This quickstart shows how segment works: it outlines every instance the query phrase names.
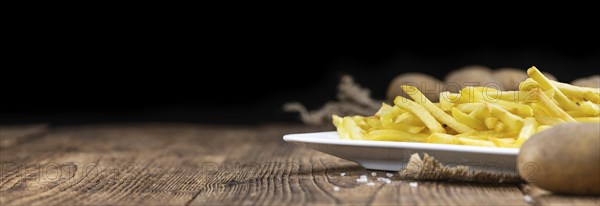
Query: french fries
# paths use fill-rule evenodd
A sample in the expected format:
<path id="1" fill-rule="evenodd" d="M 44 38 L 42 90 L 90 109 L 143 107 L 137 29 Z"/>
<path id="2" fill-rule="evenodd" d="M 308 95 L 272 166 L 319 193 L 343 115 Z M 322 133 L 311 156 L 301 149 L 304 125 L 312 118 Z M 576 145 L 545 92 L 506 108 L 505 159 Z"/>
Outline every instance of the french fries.
<path id="1" fill-rule="evenodd" d="M 333 114 L 333 122 L 341 139 L 388 141 L 416 142 L 440 144 L 452 144 L 476 146 L 519 148 L 528 138 L 537 133 L 558 124 L 566 122 L 600 122 L 600 89 L 580 87 L 549 80 L 537 68 L 533 67 L 528 70 L 529 78 L 519 84 L 519 91 L 500 91 L 485 87 L 465 87 L 457 93 L 441 92 L 439 103 L 432 102 L 414 86 L 403 85 L 402 88 L 413 100 L 398 96 L 394 101 L 394 105 L 382 104 L 380 110 L 370 117 L 355 116 L 341 117 Z"/>

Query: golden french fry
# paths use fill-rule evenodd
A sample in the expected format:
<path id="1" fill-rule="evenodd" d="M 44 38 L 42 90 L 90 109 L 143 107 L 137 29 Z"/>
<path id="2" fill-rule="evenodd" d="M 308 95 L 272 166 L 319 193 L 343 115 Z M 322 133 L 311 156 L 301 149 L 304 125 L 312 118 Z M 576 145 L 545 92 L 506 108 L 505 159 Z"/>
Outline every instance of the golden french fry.
<path id="1" fill-rule="evenodd" d="M 520 91 L 501 91 L 497 92 L 489 93 L 484 93 L 484 96 L 487 98 L 499 99 L 513 102 L 522 101 L 523 98 L 524 100 L 524 93 Z"/>
<path id="2" fill-rule="evenodd" d="M 477 146 L 492 147 L 496 147 L 496 146 L 493 142 L 485 140 L 475 139 L 468 138 L 464 137 L 459 137 L 458 140 L 459 143 L 463 145 Z"/>
<path id="3" fill-rule="evenodd" d="M 490 88 L 482 87 L 466 87 L 460 92 L 465 92 L 470 99 L 470 101 L 477 102 L 484 102 L 493 103 L 501 106 L 512 113 L 514 113 L 525 117 L 529 117 L 533 116 L 533 112 L 532 108 L 526 105 L 519 103 L 498 99 L 494 98 L 493 95 L 488 94 L 497 94 L 499 92 Z M 487 90 L 493 90 L 492 92 L 485 91 Z"/>
<path id="4" fill-rule="evenodd" d="M 515 140 L 516 139 L 510 138 L 491 138 L 491 141 L 498 147 L 502 147 L 515 148 L 520 147 L 520 144 L 517 144 Z"/>
<path id="5" fill-rule="evenodd" d="M 580 122 L 592 123 L 596 123 L 600 122 L 600 117 L 579 117 L 574 119 L 577 121 Z"/>
<path id="6" fill-rule="evenodd" d="M 529 106 L 523 104 L 502 100 L 498 100 L 494 102 L 491 102 L 499 105 L 515 114 L 516 114 L 523 117 L 532 117 L 533 115 L 533 109 Z"/>
<path id="7" fill-rule="evenodd" d="M 540 86 L 536 81 L 531 78 L 527 78 L 526 80 L 522 81 L 519 85 L 519 91 L 529 91 L 533 89 L 540 88 Z"/>
<path id="8" fill-rule="evenodd" d="M 346 125 L 343 118 L 340 118 L 338 121 L 338 126 L 336 127 L 337 131 L 338 134 L 341 139 L 351 139 L 350 135 L 347 131 L 346 129 Z"/>
<path id="9" fill-rule="evenodd" d="M 428 136 L 427 135 L 419 134 L 414 134 L 408 133 L 398 130 L 389 130 L 386 129 L 382 130 L 378 130 L 372 131 L 367 134 L 367 140 L 390 141 L 415 142 L 427 142 L 428 138 Z"/>
<path id="10" fill-rule="evenodd" d="M 382 105 L 380 109 L 375 113 L 375 116 L 381 116 L 391 111 L 393 107 L 385 103 L 382 103 Z"/>
<path id="11" fill-rule="evenodd" d="M 580 111 L 581 111 L 586 114 L 593 116 L 599 116 L 600 114 L 600 109 L 599 105 L 593 103 L 589 101 L 586 101 L 579 103 Z"/>
<path id="12" fill-rule="evenodd" d="M 411 119 L 413 115 L 413 114 L 409 112 L 406 112 L 399 115 L 399 116 L 395 118 L 394 123 L 397 124 L 401 123 L 405 121 L 409 121 L 409 119 Z"/>
<path id="13" fill-rule="evenodd" d="M 458 109 L 457 108 L 453 108 L 451 112 L 452 112 L 452 116 L 459 122 L 477 130 L 486 130 L 487 128 L 485 125 L 485 123 L 477 119 L 462 112 Z"/>
<path id="14" fill-rule="evenodd" d="M 553 116 L 558 117 L 567 122 L 574 122 L 576 121 L 557 105 L 548 98 L 544 92 L 539 92 L 537 93 L 538 95 L 539 105 L 541 105 L 547 113 Z"/>
<path id="15" fill-rule="evenodd" d="M 504 131 L 506 126 L 505 125 L 503 122 L 498 122 L 494 128 L 495 131 L 499 133 Z"/>
<path id="16" fill-rule="evenodd" d="M 538 122 L 545 125 L 555 125 L 557 124 L 564 123 L 566 122 L 562 119 L 557 117 L 551 116 L 540 110 L 534 110 L 534 117 L 536 120 Z"/>
<path id="17" fill-rule="evenodd" d="M 584 93 L 584 99 L 585 99 L 592 102 L 596 104 L 600 104 L 600 96 L 598 94 L 594 94 L 594 92 L 588 91 Z"/>
<path id="18" fill-rule="evenodd" d="M 458 109 L 462 112 L 466 113 L 470 113 L 474 111 L 476 109 L 483 106 L 483 103 L 462 103 L 464 104 L 459 104 L 454 107 Z"/>
<path id="19" fill-rule="evenodd" d="M 423 131 L 426 127 L 424 126 L 420 126 L 406 125 L 407 128 L 405 129 L 404 130 L 408 132 L 413 134 L 417 134 Z"/>
<path id="20" fill-rule="evenodd" d="M 479 131 L 464 133 L 458 134 L 454 136 L 459 137 L 467 137 L 473 139 L 477 139 L 488 140 L 491 138 L 497 138 L 501 137 L 503 138 L 513 136 L 510 134 L 501 132 L 497 132 L 493 130 L 487 130 L 485 131 Z"/>
<path id="21" fill-rule="evenodd" d="M 519 86 L 519 91 L 500 91 L 485 87 L 465 87 L 457 93 L 444 92 L 440 93 L 440 103 L 433 103 L 414 87 L 408 86 L 401 87 L 414 101 L 399 96 L 394 100 L 395 106 L 385 104 L 372 116 L 367 117 L 359 116 L 340 117 L 332 114 L 332 122 L 336 127 L 341 139 L 357 139 L 387 141 L 422 142 L 444 144 L 455 144 L 492 147 L 520 147 L 529 137 L 554 125 L 566 122 L 587 122 L 600 123 L 600 89 L 594 88 L 579 87 L 549 80 L 540 73 L 536 68 L 532 67 L 528 71 L 530 78 L 522 82 Z"/>
<path id="22" fill-rule="evenodd" d="M 370 125 L 370 129 L 381 129 L 382 127 L 382 125 L 380 119 L 375 116 L 371 116 L 371 117 L 366 118 L 366 123 Z"/>
<path id="23" fill-rule="evenodd" d="M 424 95 L 415 87 L 406 85 L 402 85 L 402 88 L 405 92 L 407 94 L 430 112 L 436 119 L 452 128 L 458 132 L 462 133 L 474 131 L 474 129 L 457 121 L 447 114 L 444 111 L 432 104 L 430 100 Z"/>
<path id="24" fill-rule="evenodd" d="M 456 100 L 450 97 L 450 92 L 444 92 L 440 93 L 440 99 L 439 97 L 440 108 L 445 111 L 450 111 L 452 107 L 454 107 Z"/>
<path id="25" fill-rule="evenodd" d="M 459 144 L 458 140 L 455 136 L 447 134 L 441 133 L 432 133 L 428 138 L 428 143 L 447 144 Z"/>
<path id="26" fill-rule="evenodd" d="M 537 127 L 536 133 L 538 133 L 547 129 L 552 128 L 552 126 L 548 125 L 541 125 Z"/>
<path id="27" fill-rule="evenodd" d="M 524 120 L 520 117 L 513 114 L 504 109 L 499 106 L 491 104 L 485 104 L 490 107 L 491 111 L 491 116 L 492 116 L 499 119 L 506 126 L 510 129 L 513 130 L 520 130 L 523 124 Z"/>
<path id="28" fill-rule="evenodd" d="M 586 98 L 586 93 L 590 93 L 591 95 L 587 94 L 590 95 L 587 97 L 596 96 L 596 97 L 600 96 L 600 88 L 581 87 L 568 84 L 554 81 L 550 81 L 551 85 L 552 84 L 557 88 L 564 94 L 569 97 L 574 98 Z"/>
<path id="29" fill-rule="evenodd" d="M 489 103 L 485 102 L 484 103 L 480 103 L 482 104 L 477 108 L 472 111 L 469 115 L 478 119 L 483 120 L 487 117 L 489 117 L 491 113 L 491 108 L 488 106 L 486 105 Z"/>
<path id="30" fill-rule="evenodd" d="M 567 114 L 570 114 L 568 115 L 574 118 L 581 117 L 588 117 L 591 115 L 587 113 L 586 113 L 581 110 L 575 110 L 573 111 L 567 111 Z"/>
<path id="31" fill-rule="evenodd" d="M 476 88 L 478 87 L 466 87 L 460 90 L 460 91 L 462 103 L 469 103 L 482 102 L 484 101 L 482 91 L 478 89 Z"/>
<path id="32" fill-rule="evenodd" d="M 405 113 L 409 113 L 402 109 L 394 106 L 385 113 L 383 114 L 379 117 L 382 125 L 382 127 L 389 129 L 395 128 L 397 124 L 396 123 L 398 117 Z"/>
<path id="33" fill-rule="evenodd" d="M 484 120 L 484 124 L 486 125 L 487 129 L 494 129 L 496 126 L 498 122 L 498 119 L 493 117 L 486 117 Z"/>
<path id="34" fill-rule="evenodd" d="M 349 117 L 344 117 L 342 123 L 344 130 L 348 135 L 348 139 L 364 139 L 365 135 L 365 133 L 355 122 L 353 118 Z"/>
<path id="35" fill-rule="evenodd" d="M 407 112 L 403 113 L 396 118 L 394 122 L 396 124 L 408 124 L 416 126 L 424 126 L 425 124 L 417 117 L 412 113 L 410 112 Z"/>
<path id="36" fill-rule="evenodd" d="M 524 143 L 528 138 L 534 134 L 535 134 L 537 126 L 536 124 L 536 120 L 533 118 L 526 118 L 523 126 L 516 141 L 517 144 L 520 145 Z"/>
<path id="37" fill-rule="evenodd" d="M 429 130 L 433 133 L 446 133 L 446 131 L 438 121 L 422 106 L 412 101 L 401 96 L 398 96 L 394 101 L 395 105 L 411 112 L 421 120 Z"/>
<path id="38" fill-rule="evenodd" d="M 353 116 L 352 118 L 356 124 L 358 126 L 363 130 L 365 131 L 369 129 L 370 125 L 366 122 L 366 118 L 361 116 Z"/>
<path id="39" fill-rule="evenodd" d="M 559 103 L 562 108 L 569 110 L 576 110 L 577 108 L 576 104 L 565 96 L 558 88 L 554 85 L 534 66 L 527 70 L 528 75 L 539 84 L 541 89 L 546 90 L 554 90 L 555 94 L 555 97 Z"/>
<path id="40" fill-rule="evenodd" d="M 340 124 L 342 120 L 342 118 L 334 114 L 333 116 L 332 114 L 332 121 L 335 127 L 338 127 Z"/>

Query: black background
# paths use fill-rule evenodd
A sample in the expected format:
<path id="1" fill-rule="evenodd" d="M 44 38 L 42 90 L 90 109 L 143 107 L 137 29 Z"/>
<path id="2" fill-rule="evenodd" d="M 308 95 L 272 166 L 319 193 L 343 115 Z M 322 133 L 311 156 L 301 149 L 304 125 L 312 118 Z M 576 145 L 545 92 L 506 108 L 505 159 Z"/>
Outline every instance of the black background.
<path id="1" fill-rule="evenodd" d="M 597 38 L 593 33 L 574 32 L 569 35 L 551 35 L 552 30 L 535 31 L 518 28 L 511 29 L 481 30 L 466 28 L 415 30 L 406 29 L 389 32 L 356 28 L 336 29 L 331 31 L 288 28 L 267 30 L 258 28 L 224 30 L 200 28 L 166 30 L 129 28 L 125 27 L 117 29 L 101 30 L 90 28 L 56 34 L 49 30 L 24 34 L 21 45 L 10 52 L 17 64 L 5 66 L 2 76 L 2 106 L 0 110 L 0 124 L 38 123 L 43 122 L 56 125 L 127 122 L 191 122 L 221 124 L 257 124 L 269 122 L 298 122 L 298 115 L 284 113 L 281 108 L 284 102 L 298 101 L 315 110 L 327 101 L 335 99 L 336 87 L 340 75 L 351 74 L 360 85 L 371 89 L 373 98 L 383 99 L 389 80 L 404 72 L 424 72 L 442 79 L 449 71 L 463 66 L 477 64 L 493 67 L 515 67 L 525 69 L 533 65 L 558 77 L 560 81 L 569 82 L 577 78 L 597 74 L 600 67 L 600 51 Z"/>

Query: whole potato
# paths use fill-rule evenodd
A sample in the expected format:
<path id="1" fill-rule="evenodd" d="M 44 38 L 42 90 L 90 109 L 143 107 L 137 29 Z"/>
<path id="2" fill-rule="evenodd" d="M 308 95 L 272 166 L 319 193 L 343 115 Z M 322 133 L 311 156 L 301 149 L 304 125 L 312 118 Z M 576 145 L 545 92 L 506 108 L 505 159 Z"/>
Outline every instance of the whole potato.
<path id="1" fill-rule="evenodd" d="M 589 77 L 581 78 L 577 79 L 571 82 L 571 84 L 576 86 L 585 87 L 600 88 L 600 75 L 594 75 Z"/>
<path id="2" fill-rule="evenodd" d="M 402 96 L 410 99 L 410 97 L 402 90 L 401 85 L 408 85 L 417 87 L 425 96 L 433 102 L 439 102 L 439 94 L 444 87 L 443 82 L 434 77 L 425 74 L 419 73 L 407 73 L 398 76 L 393 79 L 388 88 L 386 96 L 388 101 L 392 103 L 396 96 Z"/>
<path id="3" fill-rule="evenodd" d="M 522 145 L 518 158 L 519 172 L 520 176 L 529 182 L 543 189 L 557 193 L 587 195 L 600 195 L 600 124 L 596 123 L 571 123 L 567 124 L 560 124 L 552 128 L 539 133 L 533 136 Z"/>
<path id="4" fill-rule="evenodd" d="M 446 90 L 456 93 L 461 89 L 467 86 L 484 86 L 494 88 L 499 90 L 503 90 L 501 83 L 493 78 L 491 74 L 491 69 L 487 67 L 474 65 L 461 68 L 448 74 L 445 79 Z"/>
<path id="5" fill-rule="evenodd" d="M 519 83 L 523 81 L 528 78 L 528 76 L 525 70 L 514 68 L 501 68 L 494 70 L 492 73 L 492 77 L 499 82 L 500 82 L 504 90 L 517 91 L 519 88 Z"/>

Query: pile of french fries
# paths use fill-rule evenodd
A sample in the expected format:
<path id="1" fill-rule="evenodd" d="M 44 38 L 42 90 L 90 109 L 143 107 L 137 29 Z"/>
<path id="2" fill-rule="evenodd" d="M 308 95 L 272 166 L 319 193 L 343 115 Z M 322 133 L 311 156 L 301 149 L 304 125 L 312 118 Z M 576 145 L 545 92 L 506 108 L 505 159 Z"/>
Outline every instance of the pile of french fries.
<path id="1" fill-rule="evenodd" d="M 452 144 L 493 147 L 504 147 L 517 148 L 532 135 L 558 124 L 568 122 L 600 122 L 600 89 L 596 88 L 579 87 L 567 84 L 549 80 L 537 68 L 533 67 L 527 70 L 529 78 L 519 84 L 519 91 L 501 91 L 488 87 L 464 87 L 459 93 L 441 92 L 439 103 L 433 103 L 414 86 L 404 85 L 401 87 L 413 100 L 399 96 L 394 99 L 394 106 L 383 103 L 379 111 L 373 116 L 366 117 L 360 116 L 352 116 L 340 117 L 333 114 L 333 122 L 341 139 L 392 141 L 433 143 L 442 144 Z"/>

